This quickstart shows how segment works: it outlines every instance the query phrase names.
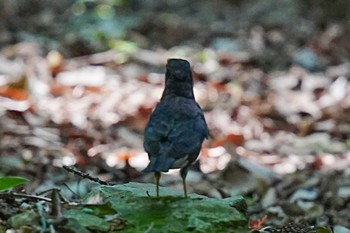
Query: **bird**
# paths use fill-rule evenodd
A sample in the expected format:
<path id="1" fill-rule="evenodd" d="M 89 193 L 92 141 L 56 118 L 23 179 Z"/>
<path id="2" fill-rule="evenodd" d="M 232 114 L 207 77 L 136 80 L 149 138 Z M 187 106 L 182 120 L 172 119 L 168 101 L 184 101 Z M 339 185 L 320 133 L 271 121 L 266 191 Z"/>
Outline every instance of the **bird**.
<path id="1" fill-rule="evenodd" d="M 171 58 L 167 60 L 165 78 L 165 87 L 160 100 L 151 114 L 144 131 L 144 141 L 143 146 L 148 155 L 150 162 L 143 172 L 154 172 L 156 187 L 156 194 L 159 198 L 159 182 L 162 172 L 167 172 L 171 169 L 176 169 L 180 168 L 180 173 L 182 180 L 184 195 L 187 199 L 187 192 L 186 179 L 188 168 L 197 158 L 200 152 L 202 144 L 205 138 L 208 138 L 209 133 L 203 112 L 195 99 L 193 91 L 193 79 L 190 64 L 187 60 L 176 58 Z"/>

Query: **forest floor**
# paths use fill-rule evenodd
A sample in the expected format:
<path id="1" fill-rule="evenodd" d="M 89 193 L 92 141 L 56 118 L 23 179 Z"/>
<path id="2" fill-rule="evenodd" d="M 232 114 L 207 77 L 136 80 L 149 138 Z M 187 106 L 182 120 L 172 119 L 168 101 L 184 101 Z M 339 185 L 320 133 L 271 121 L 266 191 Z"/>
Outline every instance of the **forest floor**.
<path id="1" fill-rule="evenodd" d="M 67 200 L 75 200 L 91 191 L 95 184 L 87 179 L 81 179 L 61 167 L 71 166 L 109 183 L 122 184 L 132 181 L 154 183 L 152 174 L 144 175 L 142 171 L 148 163 L 148 158 L 142 147 L 144 127 L 152 110 L 160 98 L 164 85 L 164 71 L 167 58 L 179 57 L 189 60 L 193 68 L 195 97 L 204 112 L 211 136 L 205 141 L 198 161 L 188 173 L 188 191 L 217 199 L 242 194 L 248 203 L 249 228 L 253 231 L 268 227 L 281 227 L 292 222 L 296 226 L 330 227 L 336 233 L 350 232 L 350 94 L 349 25 L 340 23 L 328 23 L 322 27 L 310 26 L 309 21 L 300 19 L 302 25 L 286 28 L 283 21 L 280 26 L 268 27 L 252 22 L 229 26 L 228 21 L 237 19 L 227 13 L 209 26 L 205 24 L 206 17 L 198 13 L 213 8 L 212 17 L 217 16 L 215 3 L 208 3 L 181 9 L 171 5 L 147 5 L 144 11 L 139 11 L 137 23 L 126 27 L 123 39 L 107 40 L 114 46 L 92 50 L 90 42 L 65 40 L 55 42 L 53 48 L 39 40 L 25 40 L 9 44 L 1 37 L 0 67 L 0 175 L 5 176 L 22 176 L 30 181 L 16 191 L 34 195 L 53 188 L 60 188 L 60 192 Z M 161 185 L 181 189 L 181 180 L 176 170 L 162 176 Z M 6 206 L 0 212 L 0 225 L 8 226 L 6 220 L 23 208 Z M 238 13 L 237 6 L 226 3 L 228 8 Z M 311 35 L 302 34 L 303 24 Z M 165 9 L 163 14 L 155 14 L 159 7 Z M 123 10 L 127 12 L 135 6 L 130 5 Z M 241 5 L 241 10 L 247 12 L 247 8 Z"/>

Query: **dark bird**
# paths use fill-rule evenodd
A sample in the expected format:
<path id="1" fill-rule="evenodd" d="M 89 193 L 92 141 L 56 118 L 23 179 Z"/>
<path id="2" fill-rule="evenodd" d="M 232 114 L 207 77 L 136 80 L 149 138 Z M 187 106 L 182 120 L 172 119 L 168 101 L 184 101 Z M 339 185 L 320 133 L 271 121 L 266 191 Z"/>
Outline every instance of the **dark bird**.
<path id="1" fill-rule="evenodd" d="M 180 172 L 183 184 L 184 194 L 187 198 L 186 177 L 188 168 L 197 158 L 199 154 L 203 140 L 208 137 L 208 130 L 202 110 L 195 100 L 193 92 L 193 80 L 190 65 L 188 61 L 180 59 L 168 59 L 166 67 L 166 76 L 165 87 L 160 101 L 151 115 L 144 132 L 144 149 L 148 154 L 150 161 L 144 172 L 154 172 L 156 184 L 156 193 L 159 198 L 159 180 L 162 172 L 166 172 L 170 169 L 180 168 Z"/>

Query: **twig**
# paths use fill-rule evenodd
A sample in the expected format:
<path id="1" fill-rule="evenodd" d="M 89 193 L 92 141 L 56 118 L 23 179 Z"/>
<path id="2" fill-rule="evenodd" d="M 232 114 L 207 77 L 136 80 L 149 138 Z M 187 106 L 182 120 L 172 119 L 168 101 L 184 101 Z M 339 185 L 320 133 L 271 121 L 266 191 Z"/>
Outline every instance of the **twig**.
<path id="1" fill-rule="evenodd" d="M 53 201 L 49 198 L 27 194 L 17 193 L 10 192 L 8 193 L 0 193 L 0 199 L 7 199 L 15 197 L 17 197 L 29 199 L 37 201 L 39 200 L 40 201 L 51 202 Z"/>
<path id="2" fill-rule="evenodd" d="M 21 193 L 7 192 L 9 193 L 0 193 L 0 199 L 10 199 L 15 197 L 28 199 L 30 200 L 39 201 L 43 201 L 47 202 L 52 203 L 52 199 L 40 196 L 33 195 Z M 75 206 L 78 204 L 76 203 L 63 201 L 61 202 L 69 205 L 71 206 Z"/>
<path id="3" fill-rule="evenodd" d="M 113 185 L 107 182 L 103 181 L 96 177 L 93 177 L 89 174 L 88 173 L 77 170 L 74 166 L 63 166 L 63 168 L 67 171 L 79 176 L 83 178 L 88 179 L 92 181 L 96 182 L 102 185 Z"/>

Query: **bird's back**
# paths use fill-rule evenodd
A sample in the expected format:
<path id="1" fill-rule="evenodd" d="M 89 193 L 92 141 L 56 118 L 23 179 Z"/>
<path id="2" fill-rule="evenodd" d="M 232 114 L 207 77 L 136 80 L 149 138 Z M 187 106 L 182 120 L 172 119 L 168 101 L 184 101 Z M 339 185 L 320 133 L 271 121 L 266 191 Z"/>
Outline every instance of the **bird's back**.
<path id="1" fill-rule="evenodd" d="M 202 111 L 193 98 L 189 98 L 177 96 L 169 96 L 168 98 L 164 98 L 157 106 L 150 118 L 145 130 L 144 138 L 144 147 L 150 158 L 150 165 L 144 170 L 147 172 L 160 172 L 167 171 L 171 168 L 179 168 L 188 166 L 196 159 L 200 151 L 201 144 L 208 135 L 208 131 Z"/>

